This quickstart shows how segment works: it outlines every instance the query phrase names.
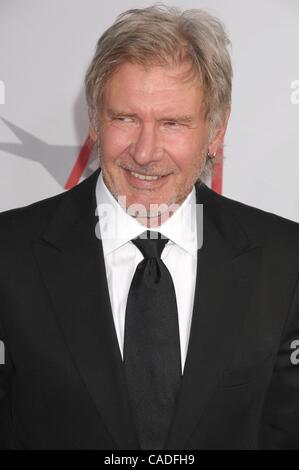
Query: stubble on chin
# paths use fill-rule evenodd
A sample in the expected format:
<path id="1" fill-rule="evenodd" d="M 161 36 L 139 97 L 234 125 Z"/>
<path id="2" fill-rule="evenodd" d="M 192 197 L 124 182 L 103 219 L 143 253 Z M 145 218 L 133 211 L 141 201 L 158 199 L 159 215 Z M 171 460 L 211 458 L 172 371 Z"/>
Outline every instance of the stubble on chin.
<path id="1" fill-rule="evenodd" d="M 194 185 L 201 177 L 204 172 L 205 166 L 205 152 L 203 152 L 199 160 L 200 164 L 194 164 L 194 174 L 192 171 L 188 180 L 180 187 L 175 190 L 171 198 L 166 201 L 155 201 L 155 205 L 163 204 L 164 206 L 167 205 L 169 214 L 172 215 L 188 196 L 192 190 Z M 113 181 L 113 179 L 102 163 L 100 158 L 100 165 L 103 178 L 105 184 L 114 198 L 118 203 L 120 197 L 125 197 L 125 195 L 120 193 Z M 142 218 L 143 221 L 149 222 L 155 218 L 155 216 L 151 216 L 146 218 Z M 150 207 L 148 207 L 148 213 L 150 213 Z M 128 211 L 129 207 L 126 207 L 127 212 Z M 172 206 L 174 210 L 172 212 Z"/>

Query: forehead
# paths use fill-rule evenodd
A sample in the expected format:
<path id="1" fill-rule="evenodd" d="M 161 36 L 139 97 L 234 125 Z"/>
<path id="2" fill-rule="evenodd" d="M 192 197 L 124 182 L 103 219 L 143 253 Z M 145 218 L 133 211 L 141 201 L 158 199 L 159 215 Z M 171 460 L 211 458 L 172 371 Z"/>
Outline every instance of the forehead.
<path id="1" fill-rule="evenodd" d="M 198 76 L 190 75 L 190 65 L 185 63 L 177 66 L 146 66 L 130 63 L 124 63 L 115 71 L 106 84 L 104 96 L 104 104 L 132 107 L 133 106 L 164 108 L 165 107 L 200 107 L 202 100 L 202 87 Z"/>

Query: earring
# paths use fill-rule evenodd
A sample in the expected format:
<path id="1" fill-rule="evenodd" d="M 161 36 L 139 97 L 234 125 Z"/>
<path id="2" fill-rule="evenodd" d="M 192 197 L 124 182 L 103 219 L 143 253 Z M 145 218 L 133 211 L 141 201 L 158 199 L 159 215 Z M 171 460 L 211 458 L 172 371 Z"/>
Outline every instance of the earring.
<path id="1" fill-rule="evenodd" d="M 215 152 L 212 156 L 209 151 L 208 149 L 207 158 L 207 159 L 211 160 L 215 158 L 217 152 Z"/>

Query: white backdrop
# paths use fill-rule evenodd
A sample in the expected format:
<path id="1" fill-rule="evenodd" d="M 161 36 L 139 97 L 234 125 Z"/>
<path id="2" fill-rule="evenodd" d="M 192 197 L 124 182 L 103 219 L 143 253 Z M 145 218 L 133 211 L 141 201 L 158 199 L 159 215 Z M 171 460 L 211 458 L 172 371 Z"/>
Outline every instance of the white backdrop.
<path id="1" fill-rule="evenodd" d="M 63 191 L 87 135 L 88 126 L 83 87 L 84 74 L 94 51 L 96 42 L 101 34 L 114 20 L 117 14 L 129 8 L 149 6 L 151 1 L 113 0 L 106 2 L 95 0 L 0 0 L 0 211 L 28 204 Z M 299 6 L 299 0 L 205 0 L 201 1 L 165 0 L 164 3 L 185 8 L 205 8 L 225 23 L 233 45 L 232 56 L 234 71 L 232 114 L 226 138 L 222 194 L 299 222 Z M 96 166 L 94 159 L 81 177 L 86 177 Z"/>

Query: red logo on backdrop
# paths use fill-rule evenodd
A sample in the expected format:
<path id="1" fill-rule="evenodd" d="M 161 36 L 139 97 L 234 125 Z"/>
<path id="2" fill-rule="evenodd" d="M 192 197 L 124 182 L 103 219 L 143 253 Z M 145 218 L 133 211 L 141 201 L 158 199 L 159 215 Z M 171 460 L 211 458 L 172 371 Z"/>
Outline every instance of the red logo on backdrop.
<path id="1" fill-rule="evenodd" d="M 70 189 L 76 185 L 79 181 L 87 165 L 94 145 L 94 141 L 88 136 L 85 141 L 83 145 L 75 163 L 67 181 L 65 184 L 65 189 Z"/>

